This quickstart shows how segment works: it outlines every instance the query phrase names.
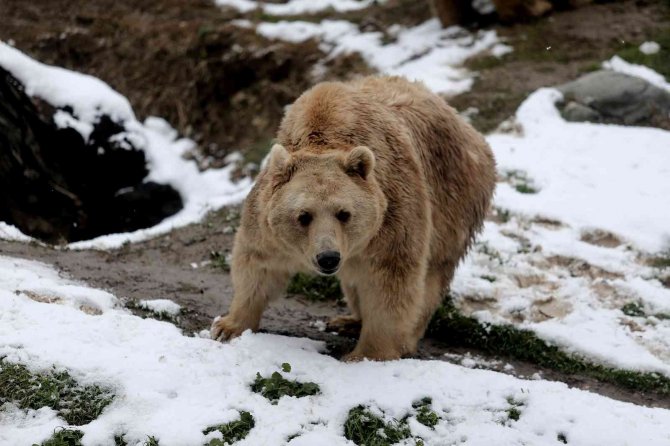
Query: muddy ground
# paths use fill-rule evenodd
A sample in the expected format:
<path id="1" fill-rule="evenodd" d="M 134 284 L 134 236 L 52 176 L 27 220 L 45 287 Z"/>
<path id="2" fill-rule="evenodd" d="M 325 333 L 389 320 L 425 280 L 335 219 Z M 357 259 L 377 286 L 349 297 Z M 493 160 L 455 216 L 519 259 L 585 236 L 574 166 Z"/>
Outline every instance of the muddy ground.
<path id="1" fill-rule="evenodd" d="M 0 241 L 0 254 L 41 261 L 52 264 L 72 278 L 109 291 L 121 298 L 132 302 L 143 299 L 168 298 L 182 305 L 184 310 L 177 323 L 189 335 L 208 329 L 213 318 L 226 310 L 232 298 L 232 287 L 229 273 L 212 260 L 212 252 L 224 254 L 231 250 L 240 208 L 235 207 L 211 213 L 204 222 L 176 230 L 169 234 L 144 242 L 126 245 L 121 249 L 109 252 L 87 250 L 81 251 L 64 250 L 40 244 Z M 445 347 L 436 339 L 427 338 L 421 341 L 416 358 L 458 362 L 467 354 L 483 358 L 489 364 L 484 367 L 526 378 L 538 374 L 544 379 L 561 381 L 571 386 L 591 391 L 621 400 L 649 406 L 670 408 L 670 398 L 653 393 L 635 392 L 579 375 L 568 375 L 511 358 L 494 356 L 481 351 L 456 347 Z M 273 303 L 264 314 L 261 325 L 261 331 L 292 336 L 306 337 L 326 342 L 329 354 L 339 357 L 353 348 L 356 341 L 354 337 L 318 330 L 316 322 L 347 313 L 346 306 L 336 301 L 315 301 L 300 295 L 286 295 Z M 511 370 L 503 369 L 507 363 L 515 367 Z M 142 310 L 133 310 L 143 316 Z"/>
<path id="2" fill-rule="evenodd" d="M 324 56 L 315 42 L 292 44 L 269 41 L 228 23 L 242 14 L 217 8 L 207 0 L 98 0 L 89 2 L 1 0 L 0 5 L 0 39 L 13 41 L 17 47 L 40 60 L 95 75 L 129 98 L 139 118 L 154 115 L 165 117 L 183 134 L 199 142 L 198 158 L 204 164 L 219 165 L 230 151 L 241 148 L 249 161 L 259 161 L 274 133 L 284 107 L 314 82 L 310 69 Z M 500 60 L 483 56 L 469 62 L 469 66 L 481 72 L 472 91 L 449 101 L 459 109 L 478 108 L 472 122 L 481 130 L 488 132 L 513 113 L 520 102 L 536 88 L 564 83 L 595 67 L 621 49 L 647 40 L 670 22 L 663 2 L 626 1 L 588 5 L 576 10 L 559 12 L 536 22 L 509 26 L 493 25 L 515 50 Z M 237 208 L 215 211 L 204 221 L 143 243 L 132 244 L 111 252 L 67 251 L 42 245 L 0 241 L 0 253 L 51 263 L 71 276 L 130 300 L 170 298 L 186 308 L 179 323 L 187 334 L 208 328 L 212 318 L 226 309 L 232 296 L 229 272 L 210 263 L 212 251 L 227 252 L 231 249 Z M 312 323 L 346 312 L 337 302 L 313 302 L 302 296 L 289 296 L 276 301 L 266 313 L 261 324 L 264 331 L 324 340 L 336 357 L 352 348 L 356 339 L 320 331 Z M 540 376 L 637 404 L 670 407 L 670 399 L 658 395 L 632 392 L 580 376 L 565 375 L 507 358 L 493 358 L 481 352 L 470 351 L 482 356 L 514 365 L 513 373 L 520 376 Z M 393 23 L 416 25 L 430 16 L 420 2 L 407 0 L 388 1 L 385 5 L 342 15 L 369 30 L 381 30 Z M 324 78 L 345 78 L 370 71 L 360 57 L 348 56 L 330 62 Z M 421 342 L 418 358 L 450 359 L 444 353 L 465 354 L 465 349 L 443 348 L 436 339 Z M 252 13 L 244 17 L 253 20 L 277 19 Z M 313 21 L 320 16 L 302 17 Z"/>

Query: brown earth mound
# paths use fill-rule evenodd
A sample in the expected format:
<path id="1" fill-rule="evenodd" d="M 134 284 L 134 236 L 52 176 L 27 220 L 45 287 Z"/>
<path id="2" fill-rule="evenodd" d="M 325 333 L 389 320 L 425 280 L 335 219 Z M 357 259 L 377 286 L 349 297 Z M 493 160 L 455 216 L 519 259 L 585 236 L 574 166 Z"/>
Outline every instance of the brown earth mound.
<path id="1" fill-rule="evenodd" d="M 13 42 L 18 49 L 43 62 L 64 67 L 98 77 L 129 98 L 139 118 L 153 115 L 164 117 L 184 135 L 191 137 L 201 144 L 203 153 L 220 160 L 233 148 L 245 147 L 270 141 L 285 107 L 310 85 L 310 69 L 322 56 L 315 42 L 296 44 L 269 41 L 248 30 L 230 24 L 231 14 L 204 0 L 189 1 L 187 8 L 181 0 L 152 1 L 136 0 L 99 0 L 88 2 L 71 2 L 64 0 L 39 0 L 32 2 L 17 0 L 3 0 L 0 9 L 3 25 L 0 29 L 0 39 Z"/>

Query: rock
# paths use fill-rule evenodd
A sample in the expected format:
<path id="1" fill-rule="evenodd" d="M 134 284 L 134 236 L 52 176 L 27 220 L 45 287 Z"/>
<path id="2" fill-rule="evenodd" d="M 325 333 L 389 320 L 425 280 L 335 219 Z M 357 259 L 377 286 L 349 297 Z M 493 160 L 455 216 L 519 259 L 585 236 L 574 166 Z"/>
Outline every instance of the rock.
<path id="1" fill-rule="evenodd" d="M 627 125 L 634 125 L 655 126 L 670 129 L 670 93 L 642 79 L 617 72 L 606 70 L 602 70 L 585 75 L 574 81 L 557 87 L 563 94 L 567 104 L 563 111 L 565 119 L 572 121 L 597 121 Z"/>
<path id="2" fill-rule="evenodd" d="M 602 118 L 601 114 L 589 107 L 573 101 L 570 101 L 565 107 L 561 113 L 565 120 L 572 122 L 600 122 Z"/>
<path id="3" fill-rule="evenodd" d="M 181 209 L 183 205 L 179 193 L 170 186 L 144 181 L 148 173 L 144 152 L 133 146 L 132 141 L 124 137 L 125 128 L 104 114 L 92 125 L 93 129 L 86 141 L 74 128 L 59 128 L 52 119 L 57 110 L 46 102 L 27 96 L 23 87 L 10 73 L 0 68 L 0 220 L 18 227 L 23 233 L 50 243 L 72 242 L 111 233 L 131 231 L 152 226 Z"/>

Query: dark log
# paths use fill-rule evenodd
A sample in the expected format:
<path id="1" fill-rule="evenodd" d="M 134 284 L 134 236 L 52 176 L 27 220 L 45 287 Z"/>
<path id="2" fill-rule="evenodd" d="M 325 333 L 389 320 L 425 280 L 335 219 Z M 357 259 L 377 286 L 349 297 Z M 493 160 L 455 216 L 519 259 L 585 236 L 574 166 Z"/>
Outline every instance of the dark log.
<path id="1" fill-rule="evenodd" d="M 87 141 L 73 128 L 59 128 L 53 123 L 54 108 L 40 99 L 27 96 L 22 85 L 8 72 L 0 68 L 0 220 L 16 226 L 24 233 L 51 243 L 59 243 L 83 240 L 105 234 L 130 231 L 155 225 L 166 217 L 179 211 L 183 207 L 181 197 L 172 187 L 143 181 L 148 172 L 144 152 L 134 147 L 130 141 L 110 138 L 125 131 L 123 126 L 103 114 L 94 125 L 94 129 Z"/>

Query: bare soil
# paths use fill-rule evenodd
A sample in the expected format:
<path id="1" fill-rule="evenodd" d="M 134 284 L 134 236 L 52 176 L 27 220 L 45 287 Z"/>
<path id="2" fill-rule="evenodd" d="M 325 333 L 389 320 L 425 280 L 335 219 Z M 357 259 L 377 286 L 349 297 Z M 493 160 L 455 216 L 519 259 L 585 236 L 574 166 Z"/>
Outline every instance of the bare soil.
<path id="1" fill-rule="evenodd" d="M 324 56 L 315 41 L 297 44 L 270 41 L 228 23 L 239 13 L 217 8 L 209 0 L 99 0 L 75 3 L 66 0 L 1 0 L 0 5 L 0 39 L 14 41 L 15 46 L 42 61 L 98 76 L 130 99 L 139 118 L 159 115 L 200 144 L 198 158 L 218 166 L 232 149 L 242 148 L 251 161 L 260 161 L 275 131 L 285 107 L 314 81 L 310 70 Z M 559 12 L 537 22 L 494 27 L 515 49 L 501 60 L 481 57 L 468 64 L 481 72 L 472 91 L 449 100 L 456 108 L 478 107 L 473 123 L 482 130 L 489 131 L 514 112 L 519 103 L 535 88 L 564 83 L 597 66 L 624 45 L 642 41 L 669 22 L 666 8 L 662 2 L 630 1 L 588 5 L 576 10 Z M 230 275 L 223 269 L 208 265 L 212 251 L 229 252 L 232 245 L 236 209 L 215 211 L 204 221 L 142 243 L 132 244 L 111 252 L 69 251 L 43 245 L 0 241 L 0 254 L 49 262 L 73 278 L 110 291 L 129 300 L 170 298 L 186 308 L 179 324 L 187 334 L 209 328 L 212 318 L 226 310 L 232 297 Z M 346 313 L 346 309 L 334 302 L 311 302 L 303 296 L 287 296 L 274 303 L 262 319 L 262 329 L 268 332 L 324 340 L 335 357 L 354 347 L 355 339 L 318 330 L 313 322 Z M 668 397 L 632 392 L 588 378 L 562 374 L 506 358 L 490 358 L 514 365 L 513 374 L 526 377 L 536 374 L 618 399 L 650 406 L 670 407 Z M 393 22 L 412 26 L 428 18 L 429 11 L 413 0 L 390 0 L 383 5 L 341 16 L 369 30 L 383 30 Z M 350 56 L 330 61 L 326 77 L 345 78 L 370 71 L 360 57 Z M 465 354 L 465 350 L 442 347 L 435 339 L 423 340 L 417 358 L 449 360 L 444 353 Z M 254 12 L 245 17 L 254 20 L 274 20 Z M 302 18 L 316 21 L 324 15 Z"/>
<path id="2" fill-rule="evenodd" d="M 609 59 L 618 52 L 631 46 L 637 46 L 670 26 L 670 7 L 661 1 L 623 1 L 587 5 L 579 9 L 559 12 L 544 19 L 529 23 L 521 23 L 508 26 L 499 25 L 494 27 L 501 38 L 515 50 L 501 58 L 483 55 L 472 59 L 465 65 L 479 72 L 473 90 L 449 100 L 450 104 L 461 111 L 469 107 L 477 107 L 478 113 L 472 118 L 474 126 L 484 132 L 491 132 L 505 119 L 512 116 L 522 101 L 532 92 L 539 88 L 559 85 L 573 80 L 585 73 L 599 69 L 601 62 Z"/>

